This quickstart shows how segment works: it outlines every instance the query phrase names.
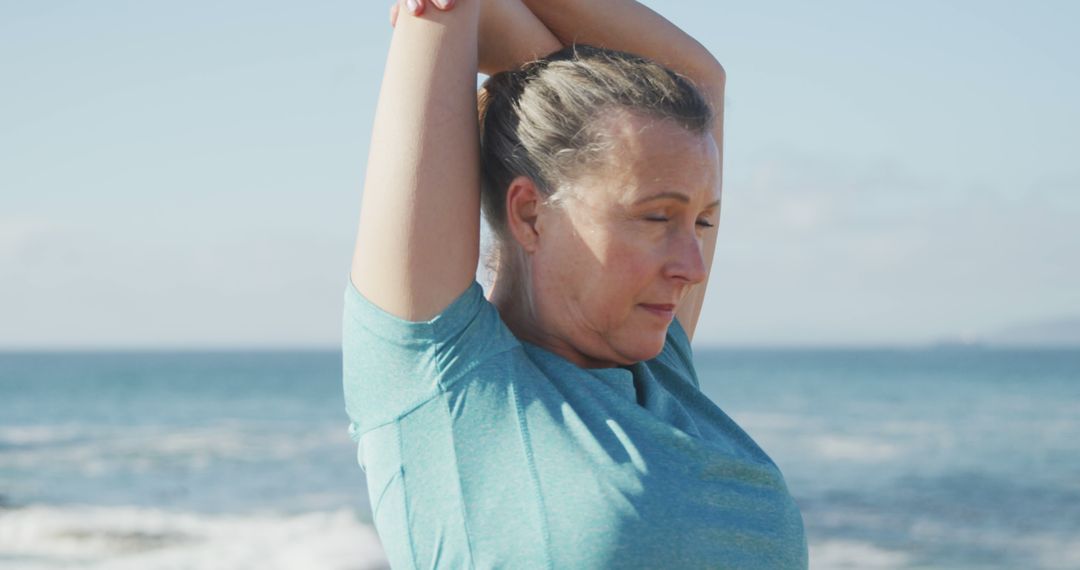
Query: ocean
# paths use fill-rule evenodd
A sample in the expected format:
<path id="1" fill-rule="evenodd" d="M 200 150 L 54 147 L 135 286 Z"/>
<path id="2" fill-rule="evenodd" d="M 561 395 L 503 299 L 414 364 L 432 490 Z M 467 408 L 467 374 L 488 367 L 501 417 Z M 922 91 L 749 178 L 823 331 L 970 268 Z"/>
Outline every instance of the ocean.
<path id="1" fill-rule="evenodd" d="M 342 398 L 340 352 L 0 353 L 0 568 L 36 569 L 307 568 L 354 570 L 386 568 L 347 424 Z M 958 348 L 875 350 L 699 350 L 696 358 L 703 391 L 750 433 L 778 464 L 801 508 L 810 544 L 811 569 L 1080 569 L 1080 350 L 1015 350 Z"/>

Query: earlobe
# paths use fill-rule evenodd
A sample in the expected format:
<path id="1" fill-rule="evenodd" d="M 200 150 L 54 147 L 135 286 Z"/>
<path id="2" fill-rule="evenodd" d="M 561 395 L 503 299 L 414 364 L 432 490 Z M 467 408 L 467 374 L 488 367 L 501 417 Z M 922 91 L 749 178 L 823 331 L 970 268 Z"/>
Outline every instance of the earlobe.
<path id="1" fill-rule="evenodd" d="M 507 191 L 506 206 L 507 224 L 519 245 L 528 253 L 533 253 L 537 248 L 540 235 L 537 221 L 543 197 L 532 180 L 524 176 L 519 176 L 512 181 Z"/>

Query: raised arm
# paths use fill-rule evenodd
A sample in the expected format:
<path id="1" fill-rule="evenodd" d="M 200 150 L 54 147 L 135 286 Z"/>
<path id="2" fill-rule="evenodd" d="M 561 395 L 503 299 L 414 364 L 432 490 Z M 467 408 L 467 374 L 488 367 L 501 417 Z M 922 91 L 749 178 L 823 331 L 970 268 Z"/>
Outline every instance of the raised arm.
<path id="1" fill-rule="evenodd" d="M 477 34 L 480 12 L 480 0 L 459 0 L 453 11 L 428 10 L 421 18 L 402 11 L 395 26 L 375 116 L 351 277 L 358 290 L 383 310 L 407 320 L 424 320 L 436 315 L 473 283 L 479 254 L 479 180 L 475 82 L 478 67 Z"/>
<path id="2" fill-rule="evenodd" d="M 566 45 L 577 42 L 638 54 L 654 60 L 693 80 L 710 102 L 716 116 L 713 134 L 720 152 L 721 168 L 723 161 L 723 106 L 726 77 L 723 67 L 702 45 L 663 17 L 637 2 L 630 0 L 523 0 L 533 13 Z M 676 316 L 692 339 L 696 327 L 708 282 L 708 278 L 689 292 L 677 310 Z M 716 243 L 716 232 L 708 232 L 702 247 L 703 259 L 710 274 Z"/>
<path id="3" fill-rule="evenodd" d="M 480 71 L 490 74 L 519 67 L 525 63 L 545 56 L 562 48 L 563 44 L 529 9 L 521 0 L 483 0 L 480 33 Z"/>
<path id="4" fill-rule="evenodd" d="M 361 293 L 385 311 L 411 321 L 427 320 L 442 311 L 474 281 L 479 253 L 479 181 L 476 82 L 478 69 L 490 73 L 515 66 L 560 48 L 559 42 L 519 0 L 457 0 L 449 10 L 425 9 L 419 16 L 402 8 L 392 15 L 395 27 L 375 117 L 351 279 Z"/>

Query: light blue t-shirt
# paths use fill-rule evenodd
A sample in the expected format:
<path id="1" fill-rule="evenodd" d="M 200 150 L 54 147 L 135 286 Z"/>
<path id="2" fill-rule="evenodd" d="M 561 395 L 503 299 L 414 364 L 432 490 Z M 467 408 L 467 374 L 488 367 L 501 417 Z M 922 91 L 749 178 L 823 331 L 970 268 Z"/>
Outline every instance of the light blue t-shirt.
<path id="1" fill-rule="evenodd" d="M 777 467 L 749 436 L 699 390 L 687 336 L 676 320 L 670 327 L 663 352 L 654 359 L 622 368 L 584 369 L 541 347 L 517 340 L 476 283 L 431 321 L 414 323 L 389 315 L 363 297 L 348 279 L 343 324 L 343 367 L 345 400 L 360 464 L 365 470 L 375 525 L 393 569 L 461 568 L 574 569 L 807 568 L 807 549 L 801 516 Z"/>

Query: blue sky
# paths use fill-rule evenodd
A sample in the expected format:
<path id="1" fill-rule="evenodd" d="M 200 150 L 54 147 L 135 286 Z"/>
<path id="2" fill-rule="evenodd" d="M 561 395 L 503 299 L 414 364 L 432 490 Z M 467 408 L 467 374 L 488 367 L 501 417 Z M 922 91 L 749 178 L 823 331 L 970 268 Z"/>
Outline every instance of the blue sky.
<path id="1" fill-rule="evenodd" d="M 341 303 L 353 242 L 372 116 L 389 35 L 384 3 L 243 1 L 224 3 L 0 2 L 0 348 L 213 347 L 333 347 L 339 344 Z M 724 63 L 729 75 L 723 216 L 714 274 L 695 345 L 881 345 L 986 338 L 1017 324 L 1080 317 L 1080 45 L 1075 33 L 1080 5 L 1072 2 L 1013 3 L 976 1 L 722 3 L 691 0 L 648 3 L 700 40 Z"/>

